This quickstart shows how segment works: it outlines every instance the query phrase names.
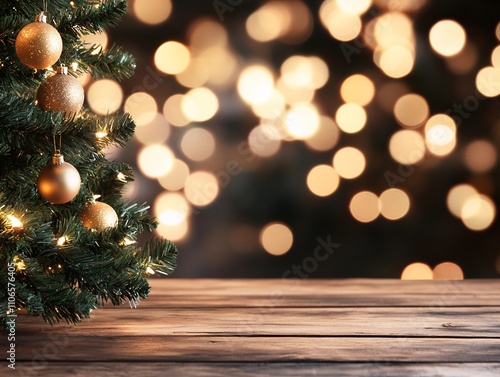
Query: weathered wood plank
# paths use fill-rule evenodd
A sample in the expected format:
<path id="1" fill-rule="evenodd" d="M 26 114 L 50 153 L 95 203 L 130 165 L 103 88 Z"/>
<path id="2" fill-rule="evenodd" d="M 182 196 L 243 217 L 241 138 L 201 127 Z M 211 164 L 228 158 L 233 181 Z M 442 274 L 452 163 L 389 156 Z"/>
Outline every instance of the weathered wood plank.
<path id="1" fill-rule="evenodd" d="M 157 362 L 161 361 L 184 362 L 374 362 L 500 362 L 500 339 L 384 338 L 281 337 L 235 337 L 155 336 L 102 336 L 98 337 L 78 334 L 70 334 L 66 336 L 53 335 L 37 338 L 19 337 L 17 354 L 18 360 L 31 361 L 36 365 L 45 365 L 47 361 L 116 361 Z"/>
<path id="2" fill-rule="evenodd" d="M 205 294 L 216 295 L 262 294 L 269 295 L 282 293 L 309 296 L 326 292 L 341 294 L 421 294 L 473 294 L 477 293 L 482 294 L 500 295 L 500 279 L 486 279 L 455 281 L 440 280 L 408 281 L 403 281 L 395 279 L 257 279 L 158 279 L 154 278 L 149 280 L 155 294 L 161 295 L 162 291 L 169 296 L 190 294 L 201 295 Z"/>
<path id="3" fill-rule="evenodd" d="M 405 306 L 409 307 L 426 306 L 444 307 L 463 306 L 500 306 L 500 280 L 430 281 L 369 280 L 363 279 L 341 280 L 223 280 L 203 279 L 199 280 L 175 279 L 151 279 L 152 292 L 150 298 L 142 301 L 143 307 L 162 307 L 166 308 L 193 307 L 332 307 Z M 126 305 L 118 308 L 127 308 Z"/>
<path id="4" fill-rule="evenodd" d="M 445 337 L 500 338 L 500 307 L 476 308 L 443 308 L 437 307 L 409 308 L 402 307 L 398 308 L 196 308 L 160 309 L 149 308 L 132 310 L 94 310 L 91 318 L 77 326 L 64 326 L 51 327 L 26 316 L 18 317 L 19 334 L 38 334 L 42 328 L 47 333 L 71 332 L 100 337 L 122 335 L 146 336 L 161 335 L 230 335 L 305 336 L 374 336 Z"/>
<path id="5" fill-rule="evenodd" d="M 391 307 L 494 307 L 500 306 L 500 295 L 476 294 L 461 295 L 411 294 L 374 295 L 317 293 L 313 296 L 305 297 L 301 295 L 291 295 L 279 297 L 264 294 L 230 295 L 198 295 L 170 296 L 165 294 L 159 295 L 154 291 L 149 299 L 141 300 L 140 306 L 144 308 L 162 308 L 166 309 L 212 307 L 236 308 L 249 307 L 259 307 L 263 308 L 274 307 Z M 130 309 L 128 305 L 115 307 L 108 303 L 102 309 Z"/>
<path id="6" fill-rule="evenodd" d="M 403 376 L 434 377 L 450 376 L 457 377 L 498 377 L 500 373 L 500 363 L 462 364 L 433 364 L 429 365 L 417 364 L 387 364 L 359 363 L 325 363 L 321 364 L 313 363 L 267 363 L 263 364 L 243 363 L 196 363 L 192 364 L 178 363 L 83 363 L 54 363 L 44 367 L 37 367 L 30 364 L 20 363 L 16 372 L 11 375 L 38 377 L 65 377 L 69 375 L 73 377 L 86 377 L 90 376 L 111 377 L 142 376 L 153 377 L 176 376 L 205 377 L 227 376 L 236 377 L 264 377 L 268 376 L 301 377 L 308 376 L 331 377 L 350 377 L 354 376 L 363 377 L 399 377 Z"/>

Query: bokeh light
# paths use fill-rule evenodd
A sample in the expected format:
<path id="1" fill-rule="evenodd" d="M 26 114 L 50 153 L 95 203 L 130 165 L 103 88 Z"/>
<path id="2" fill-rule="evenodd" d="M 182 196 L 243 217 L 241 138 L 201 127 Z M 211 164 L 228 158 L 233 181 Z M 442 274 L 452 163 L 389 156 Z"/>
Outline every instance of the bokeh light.
<path id="1" fill-rule="evenodd" d="M 190 172 L 189 166 L 183 161 L 179 159 L 174 159 L 171 169 L 164 175 L 158 177 L 158 181 L 162 187 L 166 189 L 171 191 L 175 191 L 183 189 Z"/>
<path id="2" fill-rule="evenodd" d="M 400 219 L 405 216 L 408 212 L 410 208 L 410 200 L 407 194 L 403 191 L 399 189 L 392 188 L 385 191 L 380 195 L 380 211 L 382 215 L 387 219 L 392 220 L 396 220 Z"/>
<path id="3" fill-rule="evenodd" d="M 87 101 L 92 111 L 99 115 L 107 115 L 116 112 L 121 106 L 123 99 L 123 91 L 120 85 L 116 81 L 108 79 L 104 79 L 93 82 L 90 86 L 87 92 Z"/>
<path id="4" fill-rule="evenodd" d="M 159 144 L 165 142 L 168 138 L 170 134 L 171 129 L 163 114 L 157 113 L 154 119 L 150 122 L 137 127 L 134 136 L 139 142 L 146 145 L 155 144 Z"/>
<path id="5" fill-rule="evenodd" d="M 340 178 L 338 174 L 332 166 L 328 165 L 318 165 L 311 169 L 307 176 L 307 185 L 310 191 L 314 194 L 321 197 L 329 196 L 336 191 L 338 187 L 340 182 Z"/>
<path id="6" fill-rule="evenodd" d="M 400 130 L 393 134 L 389 142 L 389 151 L 393 159 L 401 164 L 410 165 L 416 164 L 424 158 L 426 149 L 424 140 L 422 136 L 419 132 L 411 130 Z"/>
<path id="7" fill-rule="evenodd" d="M 379 215 L 380 211 L 379 198 L 374 193 L 367 191 L 363 191 L 356 194 L 351 200 L 349 206 L 350 211 L 353 217 L 358 221 L 362 223 L 366 223 L 374 221 Z"/>
<path id="8" fill-rule="evenodd" d="M 463 207 L 466 202 L 470 199 L 478 195 L 477 190 L 472 186 L 468 184 L 460 184 L 455 186 L 450 189 L 447 195 L 447 206 L 451 213 L 455 216 L 459 218 L 461 217 Z"/>
<path id="9" fill-rule="evenodd" d="M 182 110 L 182 106 L 184 95 L 176 94 L 169 97 L 165 102 L 163 108 L 163 113 L 168 122 L 172 125 L 178 127 L 184 127 L 191 121 L 187 118 Z"/>
<path id="10" fill-rule="evenodd" d="M 429 107 L 425 98 L 417 94 L 406 94 L 398 99 L 394 107 L 394 115 L 399 124 L 405 127 L 414 128 L 421 126 L 427 119 L 429 115 Z"/>
<path id="11" fill-rule="evenodd" d="M 363 129 L 365 125 L 367 120 L 367 116 L 365 110 L 360 105 L 353 103 L 348 103 L 340 106 L 337 110 L 335 115 L 335 119 L 339 128 L 343 131 L 349 134 L 356 133 Z"/>
<path id="12" fill-rule="evenodd" d="M 451 20 L 442 20 L 433 25 L 429 33 L 429 38 L 431 46 L 434 50 L 436 52 L 441 55 L 446 57 L 458 54 L 463 48 L 466 42 L 466 33 L 463 27 L 458 22 Z"/>
<path id="13" fill-rule="evenodd" d="M 260 157 L 270 157 L 275 155 L 280 150 L 281 144 L 281 140 L 278 136 L 275 131 L 270 131 L 270 126 L 266 125 L 258 125 L 251 131 L 248 137 L 248 143 L 251 150 L 254 154 Z"/>
<path id="14" fill-rule="evenodd" d="M 153 96 L 145 92 L 136 92 L 128 97 L 124 105 L 124 111 L 130 114 L 133 118 L 135 122 L 139 126 L 144 125 L 153 121 L 157 115 L 158 108 L 156 101 Z"/>
<path id="15" fill-rule="evenodd" d="M 160 236 L 173 242 L 179 242 L 185 239 L 189 234 L 189 225 L 187 220 L 184 220 L 179 223 L 180 224 L 170 225 L 160 222 L 158 227 L 155 232 Z"/>
<path id="16" fill-rule="evenodd" d="M 291 105 L 298 103 L 306 103 L 311 102 L 315 94 L 315 89 L 311 87 L 305 86 L 301 87 L 297 87 L 289 86 L 281 77 L 277 82 L 276 86 L 277 90 L 281 93 L 285 100 L 286 104 Z"/>
<path id="17" fill-rule="evenodd" d="M 496 165 L 497 159 L 497 152 L 495 147 L 490 141 L 484 140 L 477 140 L 468 144 L 465 150 L 465 154 L 464 154 L 466 166 L 474 173 L 484 173 L 489 171 Z"/>
<path id="18" fill-rule="evenodd" d="M 327 151 L 333 149 L 336 145 L 340 137 L 340 133 L 339 129 L 334 121 L 330 117 L 324 116 L 320 116 L 320 121 L 318 129 L 314 135 L 305 140 L 306 145 L 312 149 L 319 152 Z"/>
<path id="19" fill-rule="evenodd" d="M 265 101 L 261 103 L 256 104 L 251 107 L 256 116 L 263 118 L 272 119 L 277 118 L 282 115 L 285 110 L 286 106 L 285 98 L 281 92 L 275 89 L 272 96 Z"/>
<path id="20" fill-rule="evenodd" d="M 181 105 L 182 111 L 187 118 L 193 121 L 202 122 L 209 120 L 217 113 L 219 106 L 219 102 L 217 97 L 214 92 L 207 88 L 201 87 L 190 90 L 182 99 Z"/>
<path id="21" fill-rule="evenodd" d="M 431 268 L 427 264 L 421 263 L 414 263 L 407 266 L 403 271 L 401 276 L 401 280 L 433 280 L 433 272 Z"/>
<path id="22" fill-rule="evenodd" d="M 287 132 L 288 130 L 289 135 L 297 139 L 306 139 L 314 135 L 318 130 L 320 122 L 320 118 L 317 110 L 315 106 L 307 103 L 298 103 L 291 107 L 291 109 L 287 112 L 285 121 Z"/>
<path id="23" fill-rule="evenodd" d="M 308 38 L 312 31 L 313 19 L 309 8 L 301 1 L 290 0 L 288 1 L 270 1 L 264 4 L 248 17 L 246 21 L 246 29 L 249 36 L 253 39 L 260 42 L 268 42 L 278 39 L 286 43 L 293 44 L 297 44 L 302 42 Z"/>
<path id="24" fill-rule="evenodd" d="M 484 195 L 478 195 L 470 197 L 466 200 L 462 208 L 461 217 L 465 226 L 471 230 L 476 231 L 482 231 L 490 227 L 496 216 L 496 207 L 493 201 L 488 197 Z"/>
<path id="25" fill-rule="evenodd" d="M 179 83 L 185 87 L 192 88 L 199 87 L 203 85 L 209 80 L 210 74 L 210 69 L 203 58 L 192 58 L 190 62 L 186 69 L 176 75 L 176 78 Z"/>
<path id="26" fill-rule="evenodd" d="M 412 71 L 414 63 L 414 53 L 408 48 L 404 46 L 396 45 L 385 49 L 381 50 L 378 62 L 376 58 L 375 62 L 382 70 L 386 75 L 392 78 L 400 78 L 406 76 Z"/>
<path id="27" fill-rule="evenodd" d="M 181 43 L 176 41 L 168 41 L 159 46 L 155 53 L 154 60 L 157 69 L 164 73 L 174 75 L 184 71 L 189 66 L 191 57 L 189 49 Z"/>
<path id="28" fill-rule="evenodd" d="M 452 152 L 456 145 L 456 132 L 457 128 L 455 122 L 450 116 L 443 114 L 437 114 L 428 119 L 425 125 L 425 141 L 429 152 L 437 156 L 444 156 Z"/>
<path id="29" fill-rule="evenodd" d="M 491 55 L 491 61 L 494 68 L 499 69 L 500 69 L 500 45 L 496 47 L 495 48 Z"/>
<path id="30" fill-rule="evenodd" d="M 272 255 L 279 256 L 284 254 L 289 251 L 293 244 L 293 233 L 287 225 L 280 223 L 270 223 L 263 228 L 260 234 L 260 242 L 265 251 Z"/>
<path id="31" fill-rule="evenodd" d="M 479 71 L 476 77 L 476 86 L 479 92 L 483 95 L 487 97 L 497 97 L 500 93 L 500 85 L 498 84 L 500 81 L 500 70 L 492 66 L 489 66 L 484 68 Z"/>
<path id="32" fill-rule="evenodd" d="M 372 0 L 336 0 L 337 5 L 339 9 L 346 13 L 353 14 L 361 15 L 365 13 L 370 7 L 372 3 Z"/>
<path id="33" fill-rule="evenodd" d="M 207 159 L 211 157 L 215 150 L 216 145 L 215 138 L 211 132 L 205 129 L 201 128 L 191 128 L 184 134 L 181 140 L 180 146 L 183 153 L 190 159 L 194 161 L 202 161 Z"/>
<path id="34" fill-rule="evenodd" d="M 335 3 L 334 1 L 325 1 L 320 8 L 320 18 L 323 24 L 332 36 L 334 38 L 342 42 L 350 41 L 357 37 L 361 33 L 362 23 L 361 18 L 356 14 L 343 12 Z"/>
<path id="35" fill-rule="evenodd" d="M 171 0 L 135 0 L 133 6 L 134 13 L 138 20 L 146 24 L 154 25 L 159 24 L 167 20 L 171 13 L 172 9 L 172 5 Z"/>
<path id="36" fill-rule="evenodd" d="M 197 171 L 190 174 L 186 180 L 184 190 L 186 197 L 191 204 L 198 207 L 203 207 L 209 205 L 216 199 L 219 194 L 219 187 L 217 179 L 213 173 L 205 171 Z"/>
<path id="37" fill-rule="evenodd" d="M 284 61 L 281 67 L 281 77 L 287 85 L 294 88 L 297 87 L 308 87 L 314 89 L 318 89 L 325 85 L 329 77 L 329 70 L 324 60 L 318 57 L 308 57 L 295 55 Z"/>
<path id="38" fill-rule="evenodd" d="M 340 90 L 342 99 L 347 103 L 352 103 L 356 104 L 360 106 L 365 106 L 369 104 L 373 99 L 375 95 L 375 87 L 372 81 L 367 77 L 363 75 L 359 74 L 354 74 L 345 79 L 342 84 Z"/>
<path id="39" fill-rule="evenodd" d="M 352 147 L 344 147 L 336 152 L 333 158 L 333 166 L 337 172 L 342 178 L 349 179 L 353 179 L 358 177 L 364 172 L 366 165 L 366 160 L 364 155 L 359 149 Z"/>
<path id="40" fill-rule="evenodd" d="M 391 47 L 399 46 L 408 48 L 414 44 L 414 39 L 413 22 L 406 14 L 399 12 L 385 12 L 374 19 L 373 32 L 377 46 L 382 50 L 385 50 Z"/>
<path id="41" fill-rule="evenodd" d="M 243 100 L 253 105 L 265 102 L 274 94 L 274 78 L 272 72 L 267 67 L 260 65 L 254 65 L 246 68 L 242 71 L 239 77 L 237 87 L 239 93 Z"/>
<path id="42" fill-rule="evenodd" d="M 451 262 L 445 262 L 436 266 L 433 271 L 433 280 L 464 280 L 464 275 L 462 269 L 456 264 Z"/>
<path id="43" fill-rule="evenodd" d="M 164 192 L 156 197 L 153 207 L 153 213 L 161 223 L 171 226 L 179 224 L 187 219 L 191 212 L 191 207 L 183 195 L 176 192 Z"/>
<path id="44" fill-rule="evenodd" d="M 192 23 L 188 29 L 188 38 L 190 47 L 192 48 L 197 52 L 206 50 L 216 46 L 222 47 L 226 47 L 228 40 L 228 35 L 226 30 L 221 23 L 209 18 L 201 18 Z"/>
<path id="45" fill-rule="evenodd" d="M 150 145 L 142 148 L 138 153 L 137 160 L 139 167 L 144 175 L 150 178 L 157 178 L 168 173 L 172 166 L 175 157 L 172 151 L 167 147 L 163 145 Z"/>

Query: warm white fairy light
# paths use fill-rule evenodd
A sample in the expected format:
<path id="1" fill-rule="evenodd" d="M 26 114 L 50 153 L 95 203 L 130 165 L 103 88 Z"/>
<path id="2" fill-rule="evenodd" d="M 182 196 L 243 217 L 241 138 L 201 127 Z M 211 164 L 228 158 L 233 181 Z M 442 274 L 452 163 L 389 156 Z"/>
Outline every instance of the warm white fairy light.
<path id="1" fill-rule="evenodd" d="M 123 183 L 127 183 L 127 180 L 125 174 L 124 174 L 120 172 L 119 172 L 116 177 L 117 180 L 123 182 Z"/>
<path id="2" fill-rule="evenodd" d="M 126 237 L 125 237 L 122 242 L 123 247 L 124 246 L 128 246 L 132 245 L 136 243 L 136 241 L 130 238 Z"/>
<path id="3" fill-rule="evenodd" d="M 12 228 L 16 229 L 18 228 L 22 228 L 23 226 L 22 222 L 15 216 L 13 215 L 7 215 L 7 218 L 10 220 Z"/>
<path id="4" fill-rule="evenodd" d="M 97 132 L 96 133 L 96 137 L 99 139 L 101 139 L 107 136 L 108 134 L 108 132 L 106 131 L 99 131 Z"/>
<path id="5" fill-rule="evenodd" d="M 155 273 L 155 272 L 152 268 L 148 266 L 146 269 L 146 273 L 150 275 L 154 275 Z"/>
<path id="6" fill-rule="evenodd" d="M 15 267 L 17 271 L 21 271 L 26 269 L 26 266 L 24 262 L 20 257 L 16 256 L 13 261 L 14 261 Z"/>
<path id="7" fill-rule="evenodd" d="M 57 243 L 58 246 L 63 246 L 66 242 L 67 240 L 65 236 L 62 236 L 58 238 Z"/>

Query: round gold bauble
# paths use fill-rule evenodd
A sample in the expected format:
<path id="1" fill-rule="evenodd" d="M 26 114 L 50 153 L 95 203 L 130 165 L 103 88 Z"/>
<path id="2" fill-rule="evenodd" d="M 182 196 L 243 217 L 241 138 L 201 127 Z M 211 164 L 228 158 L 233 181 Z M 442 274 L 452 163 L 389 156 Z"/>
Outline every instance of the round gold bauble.
<path id="1" fill-rule="evenodd" d="M 57 112 L 63 112 L 67 114 L 77 113 L 82 107 L 84 100 L 84 90 L 83 88 L 76 78 L 67 74 L 67 67 L 64 71 L 58 70 L 58 73 L 50 77 L 39 87 L 36 97 L 40 108 L 45 111 L 50 110 Z"/>
<path id="2" fill-rule="evenodd" d="M 57 29 L 45 22 L 39 21 L 28 24 L 19 31 L 15 44 L 16 53 L 21 62 L 30 68 L 39 69 L 45 69 L 50 67 L 58 61 L 62 52 L 63 44 L 62 39 Z"/>
<path id="3" fill-rule="evenodd" d="M 118 217 L 114 209 L 109 205 L 105 203 L 101 202 L 94 202 L 96 203 L 91 203 L 86 206 L 80 215 L 81 220 L 84 226 L 90 229 L 94 229 L 100 232 L 108 228 L 113 228 L 117 226 L 118 222 Z"/>
<path id="4" fill-rule="evenodd" d="M 38 190 L 43 198 L 53 204 L 64 204 L 74 199 L 80 190 L 81 180 L 78 170 L 71 164 L 64 162 L 63 155 L 55 154 L 51 163 L 44 167 L 41 171 L 38 177 L 37 184 Z"/>

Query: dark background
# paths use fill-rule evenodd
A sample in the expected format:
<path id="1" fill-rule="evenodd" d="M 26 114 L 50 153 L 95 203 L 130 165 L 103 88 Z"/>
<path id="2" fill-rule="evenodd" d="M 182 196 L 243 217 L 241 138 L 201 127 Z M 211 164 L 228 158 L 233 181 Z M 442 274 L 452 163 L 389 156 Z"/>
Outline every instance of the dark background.
<path id="1" fill-rule="evenodd" d="M 500 170 L 498 165 L 487 174 L 477 175 L 470 172 L 463 163 L 463 150 L 469 141 L 482 138 L 491 140 L 497 148 L 500 144 L 500 102 L 498 97 L 481 101 L 479 108 L 463 121 L 458 130 L 458 146 L 452 154 L 444 158 L 427 156 L 411 175 L 396 186 L 408 193 L 412 201 L 410 213 L 398 222 L 379 218 L 372 223 L 361 224 L 351 216 L 348 206 L 351 197 L 361 189 L 379 193 L 390 187 L 383 174 L 388 171 L 397 173 L 399 165 L 390 157 L 387 147 L 390 136 L 399 128 L 393 116 L 382 111 L 375 100 L 367 108 L 369 122 L 362 132 L 352 135 L 343 134 L 336 149 L 350 144 L 362 149 L 368 160 L 367 169 L 359 179 L 344 181 L 333 195 L 323 198 L 315 197 L 304 184 L 307 173 L 315 164 L 330 164 L 333 152 L 314 153 L 299 142 L 285 143 L 277 155 L 269 159 L 256 158 L 251 161 L 235 151 L 238 146 L 259 121 L 240 100 L 233 86 L 217 93 L 221 105 L 218 114 L 209 123 L 217 139 L 217 157 L 202 163 L 190 163 L 191 169 L 202 168 L 216 172 L 224 169 L 227 161 L 235 157 L 246 171 L 231 179 L 214 203 L 191 216 L 189 236 L 178 244 L 181 253 L 175 277 L 279 277 L 294 265 L 301 265 L 306 257 L 312 256 L 319 236 L 342 244 L 329 259 L 321 263 L 309 277 L 374 277 L 397 278 L 408 264 L 419 261 L 433 266 L 446 261 L 454 262 L 462 268 L 466 278 L 498 277 L 500 272 L 499 219 L 483 232 L 471 232 L 446 208 L 446 195 L 451 187 L 460 183 L 472 183 L 479 191 L 490 195 L 498 207 Z M 347 63 L 338 42 L 329 35 L 318 19 L 319 0 L 306 2 L 314 17 L 314 29 L 310 39 L 299 45 L 288 45 L 281 42 L 259 43 L 249 38 L 245 30 L 245 19 L 264 2 L 244 0 L 231 12 L 226 12 L 222 24 L 229 34 L 231 46 L 241 57 L 243 62 L 259 58 L 274 66 L 276 70 L 287 57 L 294 55 L 319 55 L 330 65 L 330 81 L 316 94 L 315 101 L 322 113 L 332 116 L 341 102 L 338 89 L 342 80 L 355 72 L 369 76 L 378 88 L 386 82 L 403 81 L 409 88 L 427 99 L 432 114 L 446 111 L 475 92 L 475 75 L 479 69 L 490 64 L 490 53 L 498 43 L 494 30 L 500 19 L 498 1 L 430 0 L 417 12 L 411 13 L 417 40 L 417 57 L 413 71 L 406 77 L 396 80 L 386 77 L 373 63 L 371 50 L 367 48 L 352 56 L 352 63 Z M 110 33 L 110 42 L 119 44 L 135 55 L 138 64 L 135 76 L 122 84 L 128 96 L 147 74 L 146 67 L 154 67 L 153 54 L 157 47 L 167 40 L 175 40 L 187 44 L 187 30 L 192 23 L 204 16 L 220 22 L 211 0 L 174 1 L 172 14 L 166 22 L 158 26 L 140 24 L 132 15 L 127 16 L 122 24 Z M 440 19 L 455 19 L 466 29 L 468 38 L 479 50 L 478 62 L 470 73 L 460 75 L 450 72 L 444 60 L 432 51 L 428 42 L 428 30 Z M 289 225 L 294 234 L 294 244 L 289 253 L 279 257 L 269 255 L 259 246 L 258 235 L 261 228 L 271 221 L 281 221 Z M 173 77 L 162 76 L 165 81 L 151 93 L 161 105 L 171 94 L 187 92 Z M 145 178 L 135 169 L 140 189 L 136 200 L 152 202 L 162 189 L 156 182 Z M 186 128 L 174 128 L 167 145 L 180 155 L 179 141 Z M 119 158 L 134 165 L 138 144 L 132 141 Z M 364 21 L 371 17 L 368 13 L 363 16 Z"/>

